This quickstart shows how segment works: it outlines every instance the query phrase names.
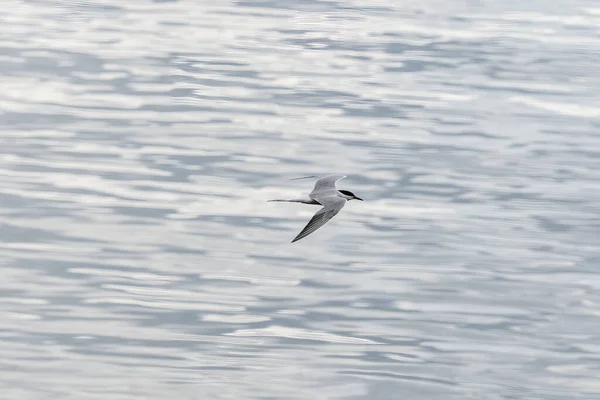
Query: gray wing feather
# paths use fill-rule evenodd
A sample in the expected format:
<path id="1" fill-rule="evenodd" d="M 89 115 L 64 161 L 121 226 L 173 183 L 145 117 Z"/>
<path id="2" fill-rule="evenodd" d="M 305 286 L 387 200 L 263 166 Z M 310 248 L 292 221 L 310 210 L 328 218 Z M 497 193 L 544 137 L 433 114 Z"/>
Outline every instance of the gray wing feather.
<path id="1" fill-rule="evenodd" d="M 317 180 L 315 184 L 314 188 L 310 195 L 312 197 L 320 192 L 334 190 L 332 191 L 336 191 L 336 185 L 337 181 L 345 178 L 347 176 L 340 174 L 332 174 L 323 177 Z"/>
<path id="2" fill-rule="evenodd" d="M 346 202 L 345 199 L 335 196 L 329 196 L 321 199 L 324 207 L 317 212 L 299 234 L 294 239 L 292 243 L 297 241 L 309 235 L 324 225 L 338 213 L 342 209 Z"/>

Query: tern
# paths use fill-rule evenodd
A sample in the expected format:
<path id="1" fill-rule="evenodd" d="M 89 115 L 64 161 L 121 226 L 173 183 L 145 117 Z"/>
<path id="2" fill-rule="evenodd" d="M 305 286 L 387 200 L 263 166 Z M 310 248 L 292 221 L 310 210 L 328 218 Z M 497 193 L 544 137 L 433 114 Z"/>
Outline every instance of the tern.
<path id="1" fill-rule="evenodd" d="M 337 190 L 336 183 L 340 180 L 346 178 L 346 175 L 336 174 L 332 174 L 321 177 L 316 182 L 314 188 L 309 194 L 298 198 L 268 200 L 272 202 L 297 202 L 307 204 L 323 206 L 311 219 L 301 232 L 290 242 L 293 243 L 309 235 L 324 225 L 338 213 L 343 208 L 347 201 L 354 200 L 364 201 L 348 190 Z M 317 176 L 310 176 L 296 179 L 313 178 Z"/>

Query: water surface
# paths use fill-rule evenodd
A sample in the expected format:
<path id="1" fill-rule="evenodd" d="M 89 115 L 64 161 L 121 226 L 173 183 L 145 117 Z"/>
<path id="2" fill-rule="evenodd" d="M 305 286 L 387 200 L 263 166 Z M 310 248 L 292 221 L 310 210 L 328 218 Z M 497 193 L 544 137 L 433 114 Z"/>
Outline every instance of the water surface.
<path id="1" fill-rule="evenodd" d="M 345 1 L 289 0 L 221 2 L 169 1 L 11 1 L 0 26 L 0 256 L 4 283 L 0 293 L 0 390 L 6 399 L 396 399 L 596 399 L 600 393 L 599 296 L 600 178 L 600 74 L 598 69 L 600 9 L 593 1 Z M 289 181 L 294 177 L 333 172 L 349 175 L 340 185 L 366 200 L 351 203 L 327 226 L 298 243 L 289 244 L 316 209 L 309 206 L 265 202 L 310 191 L 312 181 Z"/>

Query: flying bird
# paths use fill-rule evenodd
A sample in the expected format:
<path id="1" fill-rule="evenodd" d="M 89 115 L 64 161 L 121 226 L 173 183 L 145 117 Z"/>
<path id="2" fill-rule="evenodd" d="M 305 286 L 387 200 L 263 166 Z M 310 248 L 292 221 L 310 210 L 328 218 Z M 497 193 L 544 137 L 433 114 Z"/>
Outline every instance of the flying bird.
<path id="1" fill-rule="evenodd" d="M 345 175 L 335 174 L 331 174 L 321 177 L 316 182 L 314 188 L 309 194 L 298 198 L 268 200 L 272 202 L 297 202 L 307 204 L 323 206 L 312 218 L 304 228 L 292 241 L 293 243 L 309 235 L 324 225 L 338 213 L 343 208 L 347 201 L 354 200 L 364 201 L 348 190 L 337 190 L 336 183 L 340 180 L 347 177 Z M 312 178 L 316 176 L 308 176 L 310 177 L 296 178 L 297 179 Z"/>

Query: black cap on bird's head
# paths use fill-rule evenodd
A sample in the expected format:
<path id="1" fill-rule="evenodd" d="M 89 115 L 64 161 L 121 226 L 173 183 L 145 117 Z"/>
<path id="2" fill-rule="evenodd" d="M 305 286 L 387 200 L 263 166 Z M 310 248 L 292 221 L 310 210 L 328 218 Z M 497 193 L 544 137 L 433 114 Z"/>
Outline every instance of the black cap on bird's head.
<path id="1" fill-rule="evenodd" d="M 351 192 L 347 190 L 340 190 L 338 191 L 345 195 L 351 197 L 351 198 L 347 200 L 351 200 L 354 199 L 362 201 L 364 200 L 360 198 L 355 195 Z"/>

